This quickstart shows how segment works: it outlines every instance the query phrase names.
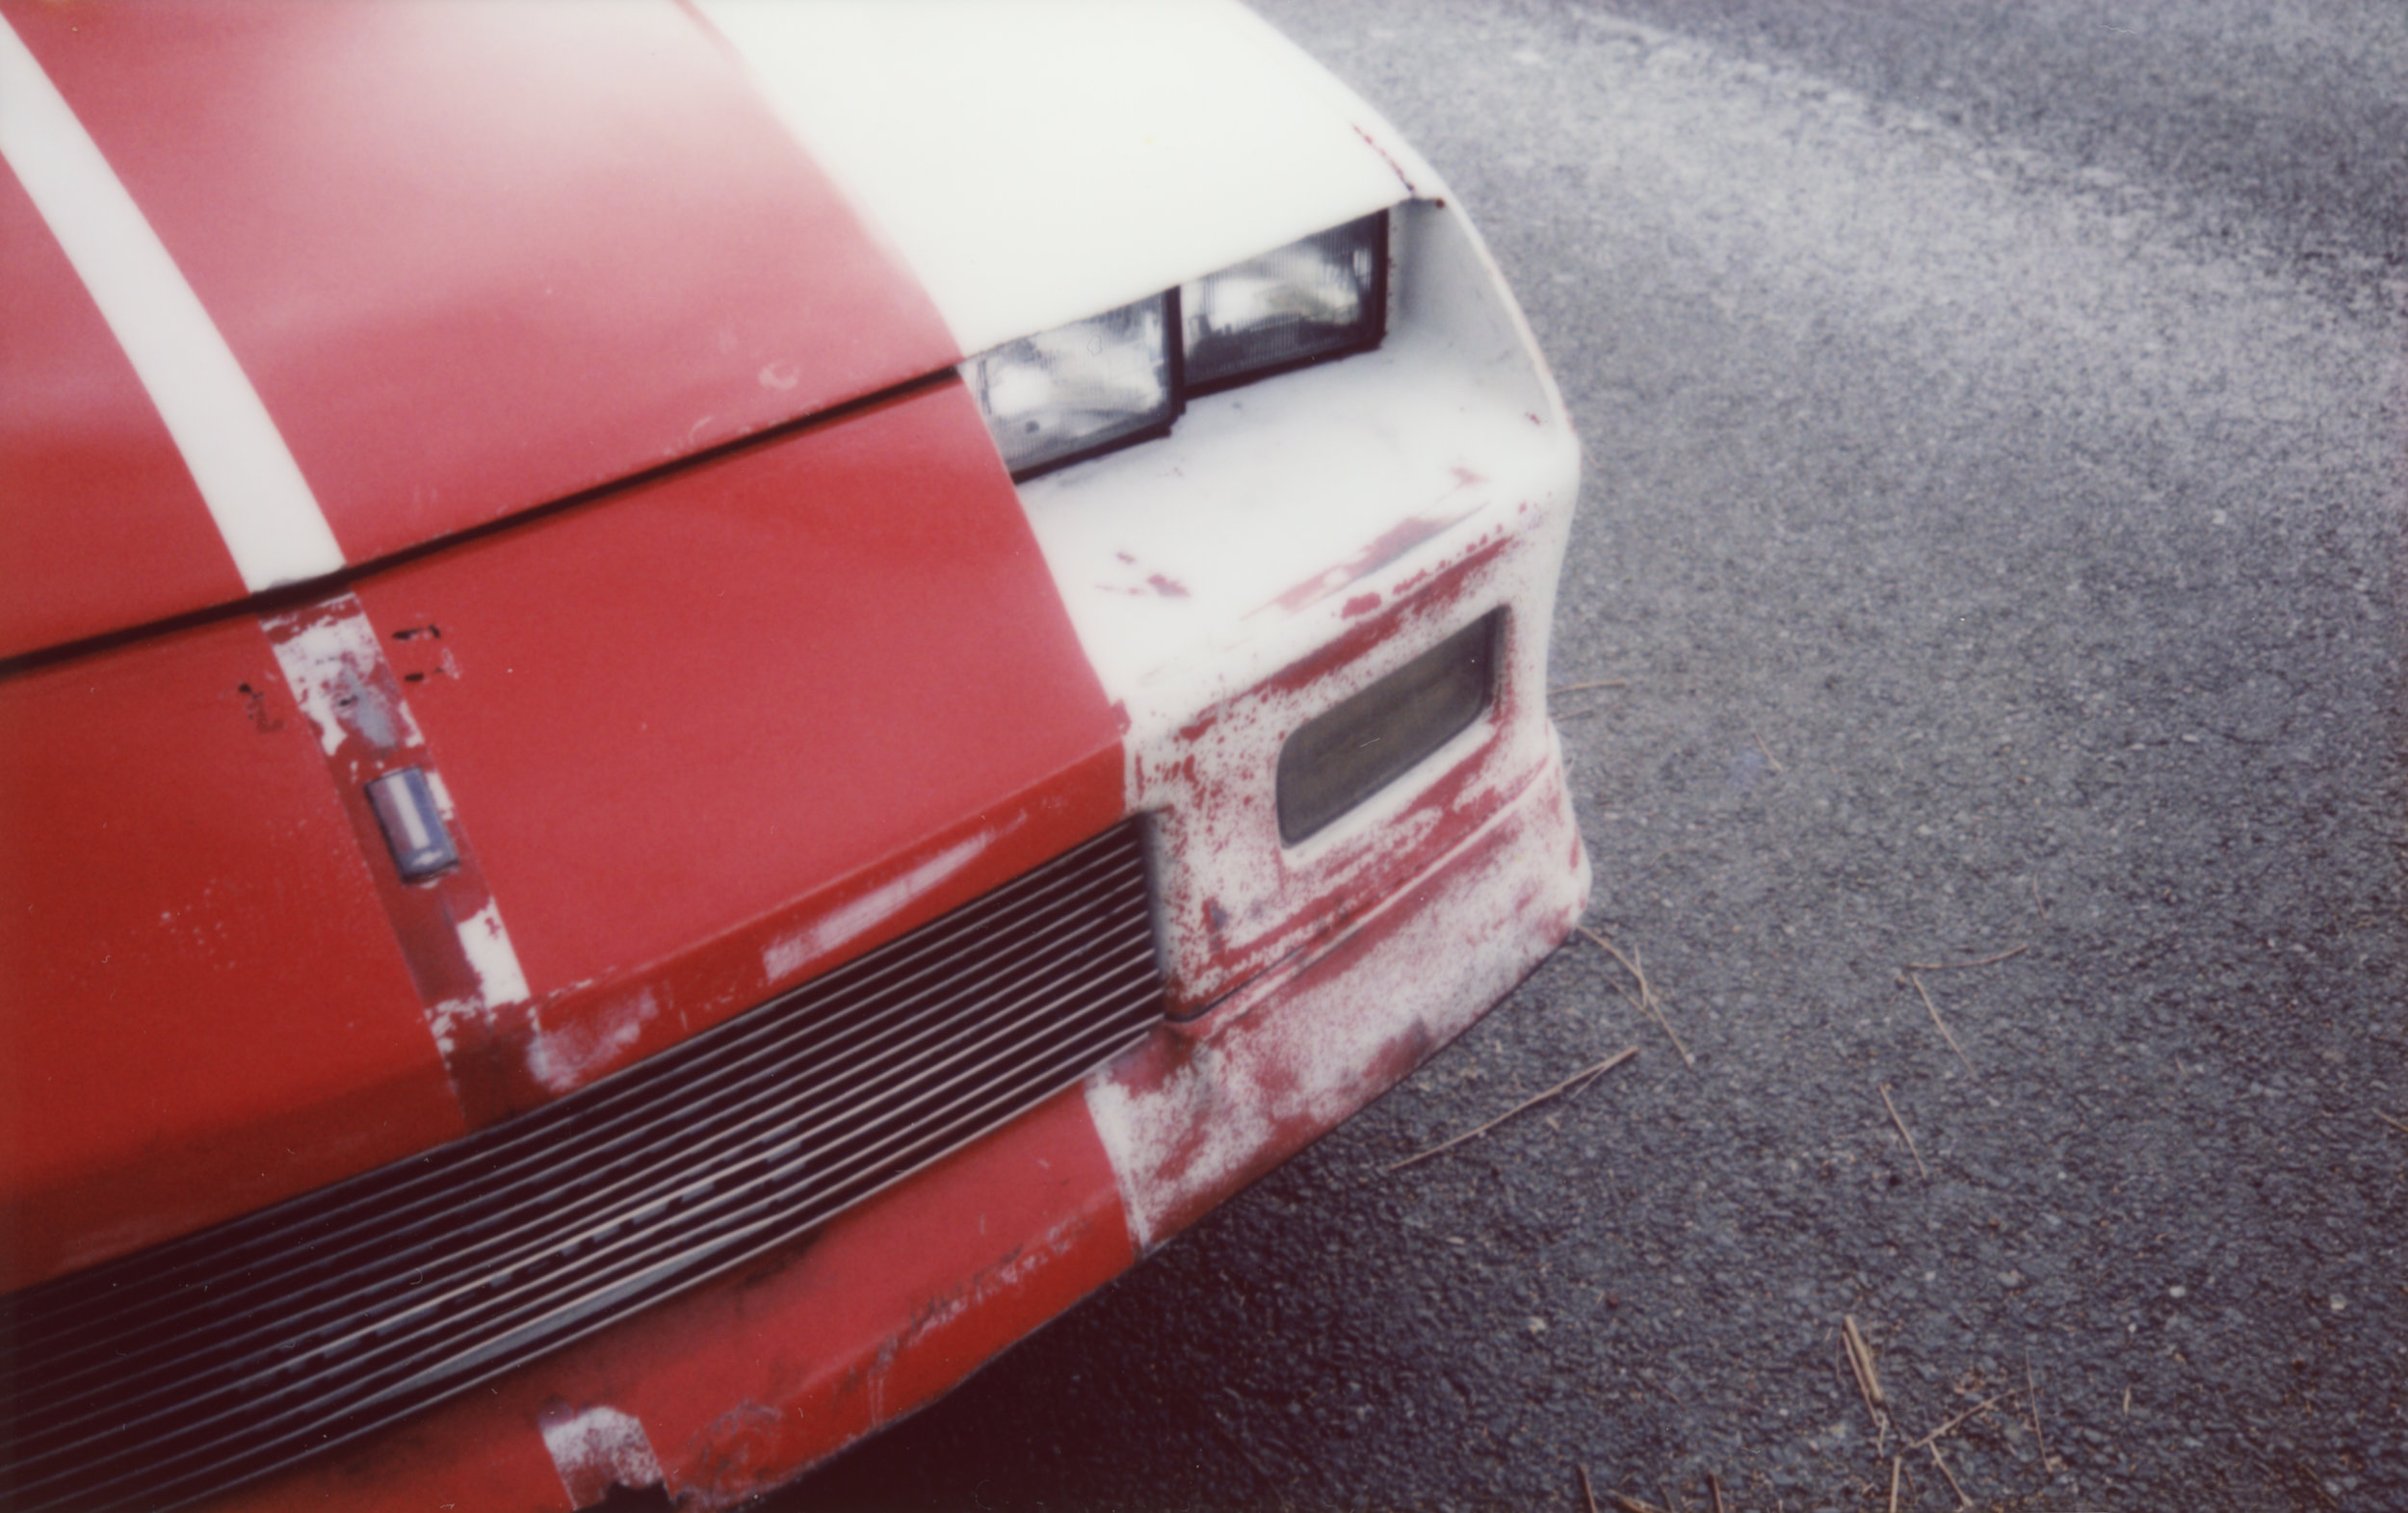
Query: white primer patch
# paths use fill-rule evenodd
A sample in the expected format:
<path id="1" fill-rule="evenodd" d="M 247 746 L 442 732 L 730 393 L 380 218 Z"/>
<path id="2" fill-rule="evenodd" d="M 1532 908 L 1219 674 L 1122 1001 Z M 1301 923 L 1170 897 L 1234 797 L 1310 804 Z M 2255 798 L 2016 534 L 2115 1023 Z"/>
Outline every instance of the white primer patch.
<path id="1" fill-rule="evenodd" d="M 570 1414 L 546 1413 L 537 1420 L 546 1448 L 573 1505 L 581 1509 L 604 1501 L 614 1485 L 639 1490 L 663 1483 L 664 1474 L 641 1422 L 632 1415 L 601 1405 Z"/>
<path id="2" fill-rule="evenodd" d="M 530 998 L 528 985 L 499 913 L 498 902 L 490 901 L 457 926 L 464 956 L 481 983 L 483 1006 L 488 1009 Z"/>
<path id="3" fill-rule="evenodd" d="M 244 370 L 164 245 L 81 122 L 12 27 L 0 19 L 0 149 L 88 290 L 175 442 L 247 587 L 256 591 L 317 578 L 342 569 L 345 559 L 312 492 Z"/>
<path id="4" fill-rule="evenodd" d="M 329 607 L 337 612 L 290 637 L 275 639 L 275 655 L 300 707 L 312 723 L 326 756 L 334 757 L 350 731 L 341 711 L 367 706 L 362 697 L 382 659 L 375 632 L 355 601 L 346 598 Z"/>
<path id="5" fill-rule="evenodd" d="M 809 927 L 771 942 L 763 951 L 764 971 L 769 981 L 779 981 L 820 957 L 877 926 L 972 861 L 996 840 L 999 832 L 982 832 L 938 853 L 901 876 L 842 906 Z"/>

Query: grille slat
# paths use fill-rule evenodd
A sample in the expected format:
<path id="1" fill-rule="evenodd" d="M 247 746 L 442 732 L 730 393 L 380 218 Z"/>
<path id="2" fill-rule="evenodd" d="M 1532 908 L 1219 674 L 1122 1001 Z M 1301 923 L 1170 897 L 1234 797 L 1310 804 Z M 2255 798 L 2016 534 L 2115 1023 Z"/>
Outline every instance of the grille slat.
<path id="1" fill-rule="evenodd" d="M 808 1099 L 829 1085 L 842 1085 L 871 1071 L 866 1065 L 839 1062 L 824 1043 L 795 1047 L 812 1053 L 813 1068 L 781 1083 L 761 1083 L 748 1102 L 731 1103 L 699 1124 L 690 1122 L 685 1142 L 664 1151 L 660 1126 L 679 1115 L 628 1129 L 622 1125 L 608 1140 L 596 1138 L 586 1153 L 594 1167 L 633 1150 L 650 1151 L 649 1165 L 613 1170 L 608 1187 L 568 1197 L 562 1195 L 558 1155 L 544 1151 L 520 1157 L 518 1178 L 490 1194 L 496 1206 L 537 1188 L 550 1189 L 559 1207 L 545 1211 L 543 1222 L 554 1229 L 574 1221 L 581 1213 L 641 1211 L 646 1202 L 630 1191 L 645 1179 L 666 1179 L 672 1187 L 690 1185 L 692 1169 L 724 1156 L 726 1144 L 758 1141 L 757 1125 L 763 1118 L 792 1119 Z M 376 1254 L 374 1265 L 340 1273 L 351 1286 L 339 1299 L 317 1294 L 283 1294 L 277 1306 L 294 1333 L 329 1308 L 356 1307 L 380 1289 L 389 1291 L 439 1252 L 455 1267 L 492 1263 L 487 1240 L 454 1228 L 434 1229 L 416 1245 L 392 1246 L 382 1235 L 364 1238 L 347 1250 L 320 1254 L 322 1266 L 347 1268 L 362 1251 Z M 275 1283 L 272 1276 L 204 1313 L 221 1320 Z M 1035 974 L 1063 971 L 1063 963 L 1050 958 L 1017 965 L 1016 975 L 994 985 L 1001 992 Z M 1113 902 L 1115 925 L 1135 924 L 1129 915 L 1145 907 L 1141 889 L 1123 889 Z M 930 1030 L 922 1024 L 917 1041 L 907 1039 L 889 1049 L 888 1056 L 924 1055 Z M 716 1084 L 681 1092 L 681 1100 L 694 1105 L 725 1087 Z M 824 1117 L 794 1133 L 798 1139 L 821 1133 L 836 1121 Z M 1150 961 L 1150 947 L 1139 947 L 1120 959 Z M 958 994 L 934 1007 L 957 1011 L 963 1004 Z M 1074 954 L 1081 944 L 1075 940 L 1056 952 Z M 121 1397 L 111 1402 L 115 1419 L 125 1406 Z M 116 1343 L 104 1336 L 92 1345 Z M 915 1021 L 903 1019 L 906 1034 Z"/>
<path id="2" fill-rule="evenodd" d="M 1108 832 L 921 929 L 592 1087 L 434 1153 L 24 1293 L 0 1304 L 0 1327 L 15 1337 L 6 1401 L 15 1438 L 0 1494 L 13 1507 L 168 1506 L 210 1494 L 361 1433 L 561 1344 L 799 1234 L 1050 1096 L 1126 1045 L 1159 1017 L 1161 998 L 1140 848 L 1134 822 Z"/>

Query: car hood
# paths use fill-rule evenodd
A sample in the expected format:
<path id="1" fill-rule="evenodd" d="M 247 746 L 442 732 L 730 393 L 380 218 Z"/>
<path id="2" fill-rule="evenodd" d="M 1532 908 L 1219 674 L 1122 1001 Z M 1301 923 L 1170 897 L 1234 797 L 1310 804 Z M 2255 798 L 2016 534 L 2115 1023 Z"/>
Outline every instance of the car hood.
<path id="1" fill-rule="evenodd" d="M 1228 6 L 1010 7 L 676 5 L 108 5 L 6 0 L 12 74 L 0 95 L 0 245 L 8 269 L 0 302 L 0 500 L 17 589 L 0 606 L 0 659 L 169 619 L 383 560 L 697 455 L 946 367 L 969 351 L 1109 306 L 1404 196 L 1418 170 L 1368 115 L 1257 20 Z M 1148 56 L 1182 61 L 1169 72 L 1124 65 Z"/>
<path id="2" fill-rule="evenodd" d="M 942 374 L 965 352 L 1127 300 L 1435 186 L 1366 112 L 1256 19 L 1225 4 L 757 7 L 737 3 L 112 6 L 0 0 L 0 540 L 13 555 L 0 618 L 0 1289 L 38 1281 L 386 1163 L 592 1082 L 1005 881 L 1124 815 L 1122 733 L 973 402 Z M 426 766 L 463 862 L 448 883 L 404 888 L 362 785 L 401 765 Z"/>

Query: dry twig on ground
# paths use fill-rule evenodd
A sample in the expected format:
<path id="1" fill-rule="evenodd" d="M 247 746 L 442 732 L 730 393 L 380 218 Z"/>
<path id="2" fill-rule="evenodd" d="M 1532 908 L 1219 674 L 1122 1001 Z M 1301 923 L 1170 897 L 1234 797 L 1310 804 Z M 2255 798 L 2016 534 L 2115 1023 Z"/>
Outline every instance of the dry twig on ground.
<path id="1" fill-rule="evenodd" d="M 1777 774 L 1786 773 L 1786 768 L 1773 754 L 1754 725 L 1751 718 L 1747 722 L 1752 738 L 1773 771 Z"/>
<path id="2" fill-rule="evenodd" d="M 2021 1390 L 2011 1390 L 1996 1395 L 1951 1417 L 1936 1428 L 1904 1448 L 1908 1452 L 1931 1445 L 1941 1438 L 1950 1433 L 1965 1421 L 2017 1395 Z"/>
<path id="3" fill-rule="evenodd" d="M 1634 1046 L 1573 1074 L 1562 1082 L 1473 1129 L 1388 1166 L 1383 1172 L 1393 1173 L 1426 1160 L 1484 1134 L 1536 1105 L 1578 1089 L 1636 1056 L 1638 1050 Z"/>
<path id="4" fill-rule="evenodd" d="M 1640 1005 L 1654 1017 L 1687 1065 L 1693 1069 L 1696 1061 L 1671 1028 L 1662 1009 L 1661 1002 L 1637 961 L 1633 956 L 1626 956 L 1605 937 L 1584 926 L 1575 926 L 1579 932 L 1611 954 L 1638 983 Z"/>
<path id="5" fill-rule="evenodd" d="M 1585 1513 L 1600 1513 L 1585 1465 L 1576 1465 L 1581 1489 L 1585 1506 Z"/>
<path id="6" fill-rule="evenodd" d="M 2036 1442 L 2041 1452 L 2044 1467 L 2048 1467 L 2054 1458 L 2048 1448 L 2042 1428 L 2035 1379 L 2032 1370 L 2028 1348 L 2026 1353 L 2028 1400 L 2027 1405 L 2030 1413 Z M 2129 1397 L 2127 1397 L 2127 1412 L 2129 1408 Z"/>
<path id="7" fill-rule="evenodd" d="M 1910 972 L 1962 970 L 1994 964 L 2009 959 L 2028 951 L 2030 944 L 2027 942 L 2000 952 L 1972 961 L 1934 963 L 1903 963 L 1904 969 Z"/>
<path id="8" fill-rule="evenodd" d="M 1969 1508 L 1975 1505 L 1974 1500 L 1967 1495 L 1949 1470 L 1937 1444 L 1933 1443 L 1926 1447 L 1939 1469 L 1960 1500 L 1960 1508 Z"/>
<path id="9" fill-rule="evenodd" d="M 1548 691 L 1550 694 L 1568 693 L 1607 688 L 1627 688 L 1630 680 L 1617 678 L 1584 681 L 1553 687 Z"/>
<path id="10" fill-rule="evenodd" d="M 1915 1161 L 1921 1175 L 1928 1182 L 1929 1175 L 1914 1139 L 1898 1113 L 1890 1098 L 1888 1084 L 1881 1084 L 1879 1088 L 1883 1102 Z"/>
<path id="11" fill-rule="evenodd" d="M 1923 1001 L 1932 1020 L 1952 1051 L 1957 1055 L 1969 1073 L 1975 1073 L 1972 1063 L 1940 1015 L 1936 1005 L 1924 986 L 1919 974 L 1910 970 L 1906 976 Z"/>

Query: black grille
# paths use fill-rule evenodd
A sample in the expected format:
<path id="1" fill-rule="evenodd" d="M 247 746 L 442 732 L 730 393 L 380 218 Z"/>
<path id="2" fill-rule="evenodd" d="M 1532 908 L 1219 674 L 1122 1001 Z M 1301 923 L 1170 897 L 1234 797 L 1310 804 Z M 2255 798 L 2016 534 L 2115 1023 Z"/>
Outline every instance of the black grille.
<path id="1" fill-rule="evenodd" d="M 18 1293 L 0 1306 L 0 1359 L 9 1372 L 0 1421 L 13 1435 L 0 1502 L 17 1509 L 173 1506 L 219 1491 L 380 1426 L 787 1240 L 1073 1083 L 1156 1021 L 1162 1002 L 1139 839 L 1131 822 L 865 957 L 555 1104 L 441 1149 L 182 1239 Z"/>

